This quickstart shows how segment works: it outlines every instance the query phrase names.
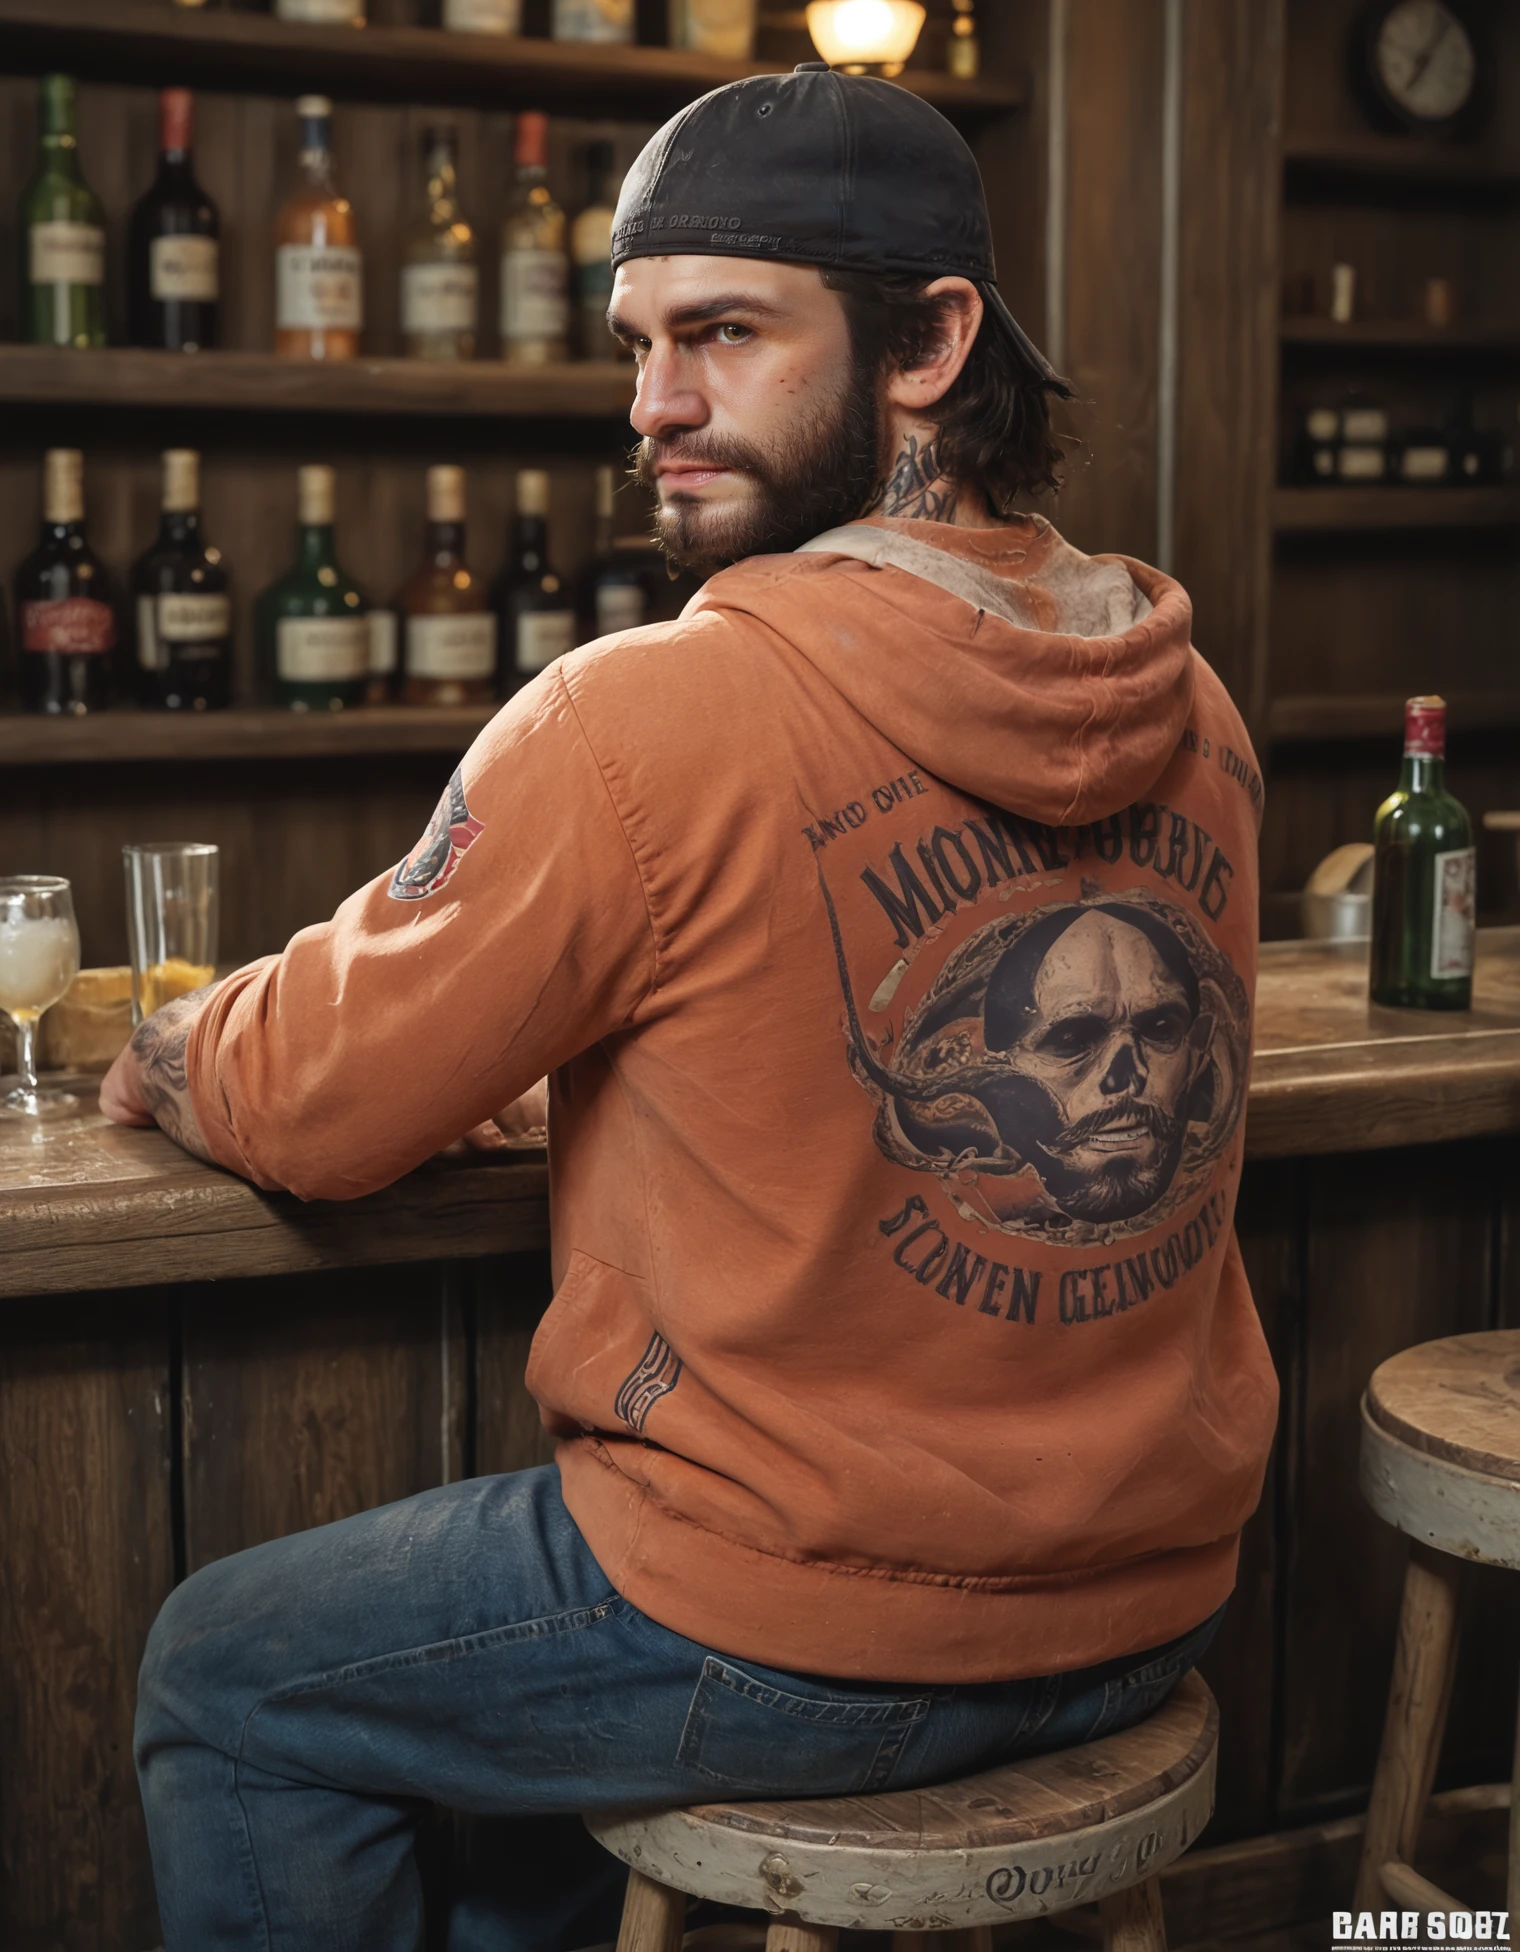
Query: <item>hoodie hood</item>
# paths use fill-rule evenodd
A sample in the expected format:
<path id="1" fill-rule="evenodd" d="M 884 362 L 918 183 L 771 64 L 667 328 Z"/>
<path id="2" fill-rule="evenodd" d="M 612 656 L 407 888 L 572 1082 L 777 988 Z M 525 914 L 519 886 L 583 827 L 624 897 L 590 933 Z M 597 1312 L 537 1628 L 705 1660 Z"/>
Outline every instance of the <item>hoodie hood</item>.
<path id="1" fill-rule="evenodd" d="M 901 568 L 821 550 L 750 559 L 712 577 L 688 608 L 747 612 L 776 632 L 831 683 L 863 717 L 924 769 L 979 800 L 1053 827 L 1107 817 L 1147 794 L 1173 755 L 1192 709 L 1194 682 L 1190 602 L 1178 582 L 1123 556 L 1088 557 L 1069 545 L 1042 518 L 1023 516 L 992 530 L 879 517 L 865 525 L 940 551 L 993 584 L 1013 622 Z"/>

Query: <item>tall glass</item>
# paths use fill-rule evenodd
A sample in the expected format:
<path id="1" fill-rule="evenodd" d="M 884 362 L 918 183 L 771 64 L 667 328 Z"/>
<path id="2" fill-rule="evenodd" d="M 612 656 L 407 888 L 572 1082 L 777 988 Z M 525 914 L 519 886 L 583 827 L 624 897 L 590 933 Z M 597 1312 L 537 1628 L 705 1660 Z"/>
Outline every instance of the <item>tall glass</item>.
<path id="1" fill-rule="evenodd" d="M 0 1009 L 12 1019 L 17 1033 L 19 1085 L 0 1101 L 0 1117 L 52 1118 L 75 1109 L 78 1100 L 64 1091 L 39 1089 L 35 1061 L 36 1025 L 42 1013 L 65 995 L 80 967 L 80 946 L 69 881 L 55 876 L 0 877 Z"/>
<path id="2" fill-rule="evenodd" d="M 175 998 L 214 980 L 218 922 L 218 847 L 201 843 L 147 843 L 123 847 L 134 1025 Z"/>

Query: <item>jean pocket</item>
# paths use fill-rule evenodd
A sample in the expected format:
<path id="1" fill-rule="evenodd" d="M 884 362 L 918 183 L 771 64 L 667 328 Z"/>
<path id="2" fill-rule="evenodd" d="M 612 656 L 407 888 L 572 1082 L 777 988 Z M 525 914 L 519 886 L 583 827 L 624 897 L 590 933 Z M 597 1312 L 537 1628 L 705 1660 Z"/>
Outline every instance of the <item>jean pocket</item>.
<path id="1" fill-rule="evenodd" d="M 1183 1676 L 1196 1664 L 1213 1638 L 1224 1611 L 1222 1607 L 1199 1626 L 1151 1658 L 1108 1679 L 1103 1686 L 1103 1697 L 1092 1727 L 1085 1739 L 1090 1741 L 1136 1724 L 1157 1711 Z"/>
<path id="2" fill-rule="evenodd" d="M 791 1677 L 783 1688 L 716 1657 L 707 1655 L 687 1713 L 676 1760 L 712 1787 L 794 1796 L 858 1793 L 886 1788 L 909 1739 L 928 1714 L 931 1696 L 863 1695 Z"/>

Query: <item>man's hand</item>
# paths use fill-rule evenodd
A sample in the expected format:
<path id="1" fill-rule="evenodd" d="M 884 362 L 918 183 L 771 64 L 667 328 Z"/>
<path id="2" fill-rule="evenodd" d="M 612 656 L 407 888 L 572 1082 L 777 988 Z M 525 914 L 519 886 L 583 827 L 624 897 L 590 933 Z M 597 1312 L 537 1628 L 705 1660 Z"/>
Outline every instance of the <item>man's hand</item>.
<path id="1" fill-rule="evenodd" d="M 492 1151 L 532 1144 L 545 1144 L 547 1134 L 548 1082 L 545 1078 L 492 1118 L 473 1128 L 464 1135 L 464 1143 L 473 1149 Z"/>
<path id="2" fill-rule="evenodd" d="M 179 1145 L 199 1158 L 211 1161 L 191 1106 L 186 1071 L 186 1048 L 195 1017 L 211 985 L 173 1000 L 144 1020 L 102 1080 L 99 1102 L 103 1114 L 118 1123 L 141 1126 L 156 1124 Z"/>

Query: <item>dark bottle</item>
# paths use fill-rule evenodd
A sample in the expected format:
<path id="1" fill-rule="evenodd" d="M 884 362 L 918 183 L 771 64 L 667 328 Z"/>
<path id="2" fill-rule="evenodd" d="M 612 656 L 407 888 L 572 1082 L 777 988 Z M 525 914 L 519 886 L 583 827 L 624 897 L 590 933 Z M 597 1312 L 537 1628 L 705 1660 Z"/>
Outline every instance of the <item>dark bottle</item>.
<path id="1" fill-rule="evenodd" d="M 20 700 L 23 709 L 48 714 L 81 714 L 111 706 L 116 695 L 116 618 L 108 579 L 84 536 L 81 451 L 56 449 L 45 454 L 43 523 L 39 546 L 17 570 L 15 594 Z"/>
<path id="2" fill-rule="evenodd" d="M 1475 853 L 1469 816 L 1444 785 L 1446 705 L 1441 697 L 1416 697 L 1406 703 L 1404 760 L 1399 789 L 1381 805 L 1376 816 L 1370 995 L 1374 1004 L 1465 1011 L 1471 1003 L 1475 913 Z"/>
<path id="3" fill-rule="evenodd" d="M 85 349 L 105 346 L 104 293 L 105 228 L 101 203 L 82 176 L 77 149 L 75 83 L 70 76 L 49 73 L 40 83 L 40 132 L 38 160 L 21 198 L 19 226 L 21 339 L 26 343 Z"/>
<path id="4" fill-rule="evenodd" d="M 523 470 L 516 476 L 516 512 L 512 526 L 509 556 L 492 594 L 501 624 L 503 691 L 515 691 L 575 646 L 577 633 L 575 611 L 569 590 L 551 564 L 548 552 L 549 475 L 542 470 Z"/>
<path id="5" fill-rule="evenodd" d="M 160 92 L 160 152 L 156 179 L 136 205 L 131 216 L 128 269 L 130 335 L 133 345 L 191 352 L 216 345 L 219 289 L 219 223 L 217 209 L 195 180 L 192 151 L 192 95 L 186 89 L 170 88 Z"/>
<path id="6" fill-rule="evenodd" d="M 162 454 L 163 471 L 161 528 L 157 539 L 133 567 L 131 582 L 135 628 L 137 693 L 143 705 L 172 710 L 220 709 L 230 705 L 232 651 L 229 576 L 217 550 L 204 544 L 200 530 L 199 454 L 182 448 Z"/>
<path id="7" fill-rule="evenodd" d="M 367 601 L 336 560 L 334 528 L 335 473 L 327 466 L 305 466 L 298 470 L 299 516 L 297 561 L 261 593 L 255 605 L 256 640 L 263 680 L 277 704 L 296 710 L 338 710 L 364 703 L 369 688 L 372 656 Z"/>
<path id="8" fill-rule="evenodd" d="M 645 578 L 648 554 L 643 538 L 631 538 L 634 548 L 620 548 L 613 532 L 613 506 L 616 477 L 612 466 L 601 466 L 595 473 L 595 519 L 593 556 L 583 583 L 580 638 L 583 642 L 642 625 L 647 620 L 650 606 L 648 587 Z"/>

